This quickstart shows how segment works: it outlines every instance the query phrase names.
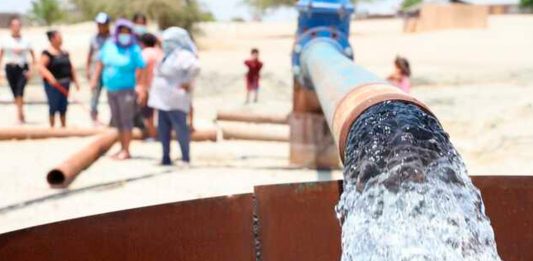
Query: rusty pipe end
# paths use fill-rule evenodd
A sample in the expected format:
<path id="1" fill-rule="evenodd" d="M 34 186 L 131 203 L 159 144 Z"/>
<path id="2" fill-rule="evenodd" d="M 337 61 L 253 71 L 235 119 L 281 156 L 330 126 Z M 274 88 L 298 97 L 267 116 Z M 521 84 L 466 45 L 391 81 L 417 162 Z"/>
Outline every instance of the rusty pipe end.
<path id="1" fill-rule="evenodd" d="M 64 187 L 64 185 L 66 181 L 66 177 L 65 173 L 61 170 L 57 168 L 50 170 L 49 173 L 47 175 L 47 181 L 50 186 L 54 188 L 59 188 Z"/>
<path id="2" fill-rule="evenodd" d="M 352 125 L 362 113 L 372 106 L 387 101 L 402 101 L 416 105 L 432 115 L 434 115 L 425 104 L 396 87 L 388 84 L 377 83 L 375 84 L 368 84 L 356 87 L 351 91 L 340 101 L 335 110 L 333 118 L 333 134 L 337 141 L 341 160 L 344 164 L 344 156 L 347 139 L 348 134 Z"/>

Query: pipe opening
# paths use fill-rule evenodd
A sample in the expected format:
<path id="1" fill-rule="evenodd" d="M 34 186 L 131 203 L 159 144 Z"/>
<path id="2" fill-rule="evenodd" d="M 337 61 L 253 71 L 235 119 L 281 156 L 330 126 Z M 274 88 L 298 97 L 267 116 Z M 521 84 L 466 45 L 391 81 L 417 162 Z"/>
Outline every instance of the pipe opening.
<path id="1" fill-rule="evenodd" d="M 464 163 L 437 119 L 422 108 L 408 102 L 394 101 L 376 104 L 365 111 L 350 128 L 345 153 L 344 189 L 336 209 L 342 226 L 342 261 L 349 261 L 356 257 L 362 260 L 389 260 L 399 256 L 406 260 L 437 260 L 441 259 L 456 260 L 501 260 L 497 252 L 494 233 L 487 216 L 479 190 L 475 188 L 467 174 Z"/>
<path id="2" fill-rule="evenodd" d="M 64 183 L 65 181 L 65 177 L 64 173 L 60 170 L 56 169 L 54 169 L 50 171 L 47 176 L 47 180 L 50 185 L 59 185 Z"/>

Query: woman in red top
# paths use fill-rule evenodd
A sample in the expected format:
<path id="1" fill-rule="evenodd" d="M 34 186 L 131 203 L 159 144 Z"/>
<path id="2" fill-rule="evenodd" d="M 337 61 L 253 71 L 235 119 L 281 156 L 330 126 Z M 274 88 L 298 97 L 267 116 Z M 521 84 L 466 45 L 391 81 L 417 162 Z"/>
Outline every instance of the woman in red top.
<path id="1" fill-rule="evenodd" d="M 246 99 L 246 103 L 249 103 L 251 93 L 254 92 L 254 102 L 258 102 L 258 93 L 260 76 L 260 72 L 262 68 L 263 64 L 259 59 L 259 53 L 258 49 L 251 49 L 251 58 L 244 62 L 247 67 L 248 67 L 248 71 L 246 75 L 247 93 Z"/>

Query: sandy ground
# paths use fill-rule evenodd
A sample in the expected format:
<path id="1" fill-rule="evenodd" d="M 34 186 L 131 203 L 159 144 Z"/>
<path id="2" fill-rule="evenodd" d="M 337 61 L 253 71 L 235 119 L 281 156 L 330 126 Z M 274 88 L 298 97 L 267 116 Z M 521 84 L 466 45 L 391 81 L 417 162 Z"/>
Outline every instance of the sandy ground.
<path id="1" fill-rule="evenodd" d="M 482 30 L 454 30 L 416 34 L 401 34 L 401 20 L 383 20 L 359 21 L 353 24 L 351 41 L 356 51 L 356 62 L 385 77 L 392 69 L 392 59 L 398 54 L 410 58 L 414 72 L 414 95 L 428 104 L 441 121 L 464 158 L 471 174 L 533 175 L 533 131 L 533 16 L 496 16 L 490 18 L 489 28 Z M 158 167 L 160 148 L 158 143 L 133 142 L 134 159 L 127 162 L 115 162 L 105 156 L 77 178 L 68 190 L 55 190 L 48 188 L 45 179 L 46 171 L 92 140 L 91 137 L 32 141 L 0 141 L 0 233 L 34 225 L 83 216 L 136 207 L 197 198 L 251 192 L 254 185 L 263 184 L 325 180 L 342 178 L 340 171 L 324 172 L 291 168 L 288 161 L 288 144 L 276 142 L 222 141 L 193 143 L 192 148 L 193 166 L 189 169 Z M 291 23 L 213 23 L 201 25 L 202 34 L 197 36 L 201 49 L 202 73 L 197 83 L 195 98 L 197 128 L 218 127 L 213 121 L 216 111 L 221 109 L 279 113 L 288 113 L 291 107 L 292 83 L 289 58 L 295 25 Z M 265 64 L 260 104 L 244 105 L 243 61 L 252 47 L 259 47 Z M 87 42 L 93 29 L 91 23 L 59 27 L 65 36 L 65 48 L 70 50 L 76 65 L 81 68 L 86 54 Z M 27 100 L 33 103 L 26 108 L 30 126 L 46 126 L 47 108 L 43 89 L 35 76 L 34 84 L 27 89 Z M 90 96 L 86 87 L 72 98 L 82 103 L 71 105 L 68 118 L 70 126 L 91 127 L 86 105 Z M 0 127 L 12 126 L 15 120 L 9 89 L 2 84 L 0 90 Z M 25 32 L 39 52 L 46 44 L 43 28 L 31 28 Z M 109 116 L 106 103 L 100 105 L 104 120 Z M 174 146 L 174 156 L 179 158 L 178 146 Z"/>

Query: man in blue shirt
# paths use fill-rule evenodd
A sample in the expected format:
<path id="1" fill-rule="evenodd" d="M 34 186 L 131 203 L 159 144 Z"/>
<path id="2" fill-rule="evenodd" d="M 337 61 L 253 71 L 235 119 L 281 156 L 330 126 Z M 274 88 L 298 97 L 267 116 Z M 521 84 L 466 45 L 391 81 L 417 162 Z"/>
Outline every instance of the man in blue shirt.
<path id="1" fill-rule="evenodd" d="M 109 41 L 103 46 L 98 55 L 95 73 L 93 76 L 91 85 L 94 89 L 97 85 L 98 78 L 102 75 L 103 85 L 107 88 L 108 96 L 108 100 L 111 112 L 113 124 L 119 131 L 119 137 L 122 149 L 112 157 L 118 160 L 123 160 L 131 158 L 129 147 L 131 141 L 134 117 L 136 108 L 137 97 L 135 90 L 144 90 L 144 86 L 146 78 L 145 62 L 142 56 L 141 48 L 137 45 L 135 37 L 133 33 L 133 25 L 129 20 L 123 19 L 119 19 L 115 24 L 115 33 L 111 41 Z M 141 94 L 138 99 L 145 99 L 145 97 Z M 136 76 L 139 70 L 139 77 Z"/>

